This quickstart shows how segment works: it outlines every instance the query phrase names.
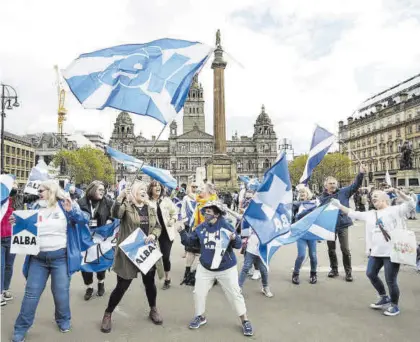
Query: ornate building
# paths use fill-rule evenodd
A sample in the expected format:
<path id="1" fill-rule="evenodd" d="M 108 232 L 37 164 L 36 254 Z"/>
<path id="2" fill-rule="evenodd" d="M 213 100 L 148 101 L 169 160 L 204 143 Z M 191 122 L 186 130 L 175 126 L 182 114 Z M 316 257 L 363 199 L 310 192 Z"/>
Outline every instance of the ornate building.
<path id="1" fill-rule="evenodd" d="M 420 177 L 420 75 L 417 75 L 366 100 L 359 108 L 356 115 L 348 118 L 346 126 L 341 120 L 339 124 L 340 151 L 347 154 L 353 162 L 354 172 L 358 170 L 359 160 L 369 166 L 370 179 L 364 181 L 377 185 L 385 180 L 385 176 L 387 169 L 394 186 L 413 187 L 419 187 Z M 407 147 L 413 165 L 404 171 L 400 169 L 405 168 L 400 165 L 402 152 Z"/>
<path id="2" fill-rule="evenodd" d="M 20 136 L 4 131 L 5 157 L 5 171 L 12 174 L 16 176 L 16 181 L 20 187 L 26 184 L 29 174 L 32 168 L 35 164 L 35 151 L 31 144 L 30 140 Z"/>
<path id="3" fill-rule="evenodd" d="M 110 146 L 141 159 L 146 160 L 150 165 L 169 170 L 179 183 L 187 183 L 190 176 L 195 176 L 197 167 L 204 167 L 206 161 L 212 156 L 214 144 L 213 136 L 205 132 L 204 98 L 202 86 L 195 77 L 184 106 L 183 127 L 183 133 L 179 135 L 177 122 L 173 121 L 170 125 L 169 139 L 156 141 L 154 136 L 151 140 L 143 137 L 141 133 L 138 137 L 134 133 L 134 125 L 129 114 L 122 111 L 117 118 L 110 141 Z M 255 177 L 262 177 L 266 169 L 274 163 L 277 157 L 277 139 L 271 120 L 265 110 L 264 105 L 254 125 L 254 133 L 252 137 L 234 135 L 231 140 L 227 142 L 227 149 L 228 155 L 234 158 L 237 164 L 238 175 L 251 175 Z M 118 180 L 123 176 L 133 177 L 128 171 L 119 167 L 117 174 Z M 152 145 L 156 145 L 151 154 Z"/>

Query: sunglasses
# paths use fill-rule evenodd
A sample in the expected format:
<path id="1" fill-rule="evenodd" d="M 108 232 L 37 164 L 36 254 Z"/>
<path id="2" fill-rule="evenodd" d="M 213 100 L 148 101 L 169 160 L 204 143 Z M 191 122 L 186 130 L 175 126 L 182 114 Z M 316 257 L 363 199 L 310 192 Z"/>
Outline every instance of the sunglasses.
<path id="1" fill-rule="evenodd" d="M 192 188 L 198 188 L 198 186 L 192 186 Z"/>
<path id="2" fill-rule="evenodd" d="M 48 190 L 46 189 L 41 189 L 39 190 L 38 191 L 39 195 L 40 194 Z"/>

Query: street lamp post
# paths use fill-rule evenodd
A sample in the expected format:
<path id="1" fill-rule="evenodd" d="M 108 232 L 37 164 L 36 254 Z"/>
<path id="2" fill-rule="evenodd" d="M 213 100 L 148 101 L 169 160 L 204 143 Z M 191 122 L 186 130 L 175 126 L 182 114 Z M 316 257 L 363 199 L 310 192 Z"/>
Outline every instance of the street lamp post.
<path id="1" fill-rule="evenodd" d="M 4 119 L 6 116 L 5 110 L 11 110 L 15 107 L 19 107 L 18 97 L 16 91 L 11 85 L 1 84 L 2 89 L 1 96 L 1 171 L 4 171 L 4 160 L 5 156 L 4 149 Z M 12 107 L 11 103 L 12 99 L 14 102 Z"/>
<path id="2" fill-rule="evenodd" d="M 291 140 L 284 138 L 279 146 L 279 148 L 282 152 L 283 150 L 287 156 L 288 151 L 290 151 L 292 152 L 292 156 L 294 159 L 294 150 L 292 145 Z"/>

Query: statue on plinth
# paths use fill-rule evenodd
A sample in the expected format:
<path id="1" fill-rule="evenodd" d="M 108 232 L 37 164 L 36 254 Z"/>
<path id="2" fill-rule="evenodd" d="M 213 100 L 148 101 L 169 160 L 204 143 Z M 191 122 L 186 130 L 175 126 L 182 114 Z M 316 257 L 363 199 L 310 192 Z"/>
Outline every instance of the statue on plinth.
<path id="1" fill-rule="evenodd" d="M 405 141 L 401 148 L 400 167 L 401 170 L 411 170 L 413 167 L 413 159 L 412 161 L 413 149 L 411 144 L 407 141 Z"/>
<path id="2" fill-rule="evenodd" d="M 218 29 L 216 33 L 216 47 L 221 47 L 221 36 L 220 29 Z"/>

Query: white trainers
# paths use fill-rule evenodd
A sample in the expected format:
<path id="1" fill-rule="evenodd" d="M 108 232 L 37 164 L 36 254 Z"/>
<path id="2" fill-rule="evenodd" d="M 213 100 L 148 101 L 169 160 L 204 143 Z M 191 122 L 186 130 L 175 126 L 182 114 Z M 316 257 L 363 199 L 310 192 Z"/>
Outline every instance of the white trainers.
<path id="1" fill-rule="evenodd" d="M 271 298 L 274 296 L 272 292 L 270 291 L 269 287 L 263 287 L 262 290 L 262 292 L 266 297 Z"/>
<path id="2" fill-rule="evenodd" d="M 257 280 L 261 279 L 261 274 L 259 270 L 255 270 L 251 278 L 253 280 Z"/>

